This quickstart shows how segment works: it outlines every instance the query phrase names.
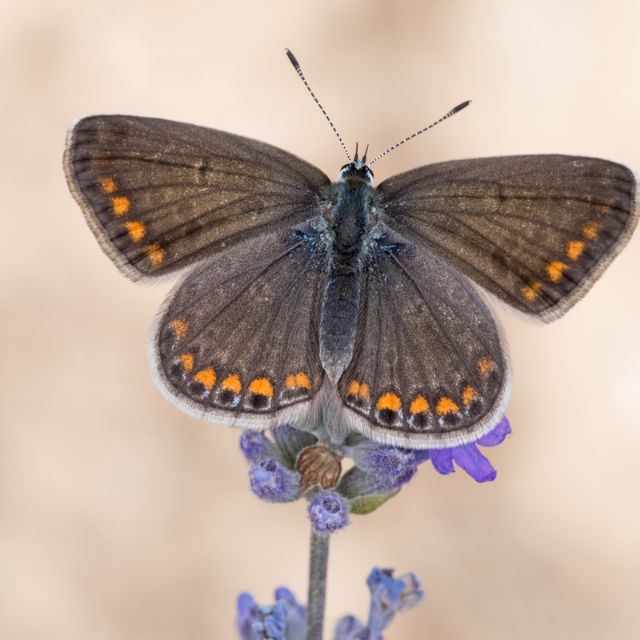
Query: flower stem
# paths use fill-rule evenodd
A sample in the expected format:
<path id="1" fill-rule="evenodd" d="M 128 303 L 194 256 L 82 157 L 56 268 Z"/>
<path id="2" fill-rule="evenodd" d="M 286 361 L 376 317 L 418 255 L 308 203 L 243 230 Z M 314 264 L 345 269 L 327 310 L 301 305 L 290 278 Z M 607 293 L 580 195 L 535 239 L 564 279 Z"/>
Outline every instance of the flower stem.
<path id="1" fill-rule="evenodd" d="M 309 580 L 307 618 L 307 633 L 306 640 L 322 640 L 324 618 L 327 572 L 329 548 L 329 534 L 317 534 L 312 528 L 310 547 Z"/>

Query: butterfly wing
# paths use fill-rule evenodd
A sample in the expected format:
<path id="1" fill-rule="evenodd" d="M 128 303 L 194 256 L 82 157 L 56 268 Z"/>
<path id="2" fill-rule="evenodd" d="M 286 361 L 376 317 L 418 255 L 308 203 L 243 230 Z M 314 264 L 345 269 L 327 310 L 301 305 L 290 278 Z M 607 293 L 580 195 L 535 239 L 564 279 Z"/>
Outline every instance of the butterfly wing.
<path id="1" fill-rule="evenodd" d="M 546 321 L 559 317 L 582 297 L 628 240 L 637 222 L 634 174 L 624 166 L 600 159 L 555 155 L 542 155 L 474 159 L 433 164 L 395 176 L 381 183 L 379 190 L 387 223 L 407 238 L 430 249 L 512 307 Z"/>
<path id="2" fill-rule="evenodd" d="M 313 400 L 322 384 L 323 374 L 319 359 L 318 324 L 326 271 L 326 253 L 312 224 L 307 224 L 239 244 L 211 257 L 188 274 L 170 298 L 153 331 L 150 346 L 152 364 L 159 387 L 170 400 L 184 410 L 206 420 L 257 429 L 267 428 L 277 420 L 291 419 L 297 422 L 310 411 Z"/>
<path id="3" fill-rule="evenodd" d="M 69 186 L 102 247 L 124 274 L 133 279 L 162 275 L 189 265 L 204 257 L 244 239 L 291 226 L 316 216 L 319 193 L 330 182 L 322 172 L 291 154 L 261 142 L 216 130 L 154 118 L 113 115 L 87 117 L 78 121 L 69 132 L 64 163 Z"/>
<path id="4" fill-rule="evenodd" d="M 338 383 L 338 390 L 347 422 L 356 430 L 375 441 L 416 448 L 434 448 L 451 446 L 477 439 L 493 427 L 502 415 L 509 385 L 509 369 L 504 345 L 493 317 L 472 283 L 441 259 L 424 248 L 410 243 L 380 222 L 380 235 L 369 247 L 364 274 L 364 286 L 353 358 Z"/>

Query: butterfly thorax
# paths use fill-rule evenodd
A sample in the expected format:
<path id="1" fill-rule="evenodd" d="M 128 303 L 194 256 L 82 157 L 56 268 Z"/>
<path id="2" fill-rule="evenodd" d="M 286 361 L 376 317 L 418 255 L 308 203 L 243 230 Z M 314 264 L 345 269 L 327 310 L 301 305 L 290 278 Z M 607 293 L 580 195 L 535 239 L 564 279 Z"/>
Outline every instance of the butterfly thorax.
<path id="1" fill-rule="evenodd" d="M 365 236 L 375 222 L 372 217 L 377 197 L 376 191 L 372 186 L 373 174 L 367 166 L 357 162 L 352 162 L 342 168 L 337 182 L 332 185 L 325 214 L 331 236 L 332 249 L 337 257 L 343 260 L 349 260 L 360 255 L 362 249 Z"/>
<path id="2" fill-rule="evenodd" d="M 337 185 L 339 197 L 336 205 L 329 210 L 329 227 L 332 234 L 334 249 L 341 259 L 349 259 L 358 255 L 362 247 L 364 237 L 370 226 L 370 216 L 372 205 L 372 195 L 373 189 L 362 183 L 348 182 Z"/>
<path id="3" fill-rule="evenodd" d="M 370 232 L 377 221 L 375 214 L 378 194 L 371 185 L 373 175 L 366 167 L 359 167 L 353 163 L 342 169 L 339 181 L 332 186 L 328 195 L 324 217 L 326 222 L 328 251 L 328 276 L 324 294 L 320 327 L 320 355 L 323 367 L 330 379 L 336 382 L 351 360 L 355 341 L 364 257 L 370 241 Z"/>

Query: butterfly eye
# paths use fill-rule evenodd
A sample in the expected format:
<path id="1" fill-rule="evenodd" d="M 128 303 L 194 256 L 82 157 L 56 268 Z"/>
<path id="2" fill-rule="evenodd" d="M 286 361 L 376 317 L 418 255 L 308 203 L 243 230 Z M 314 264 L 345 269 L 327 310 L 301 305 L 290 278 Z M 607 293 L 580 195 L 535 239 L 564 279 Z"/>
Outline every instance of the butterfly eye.
<path id="1" fill-rule="evenodd" d="M 352 172 L 354 168 L 354 164 L 353 163 L 349 163 L 342 166 L 339 173 L 339 176 L 338 180 L 340 181 L 344 181 L 348 175 Z"/>

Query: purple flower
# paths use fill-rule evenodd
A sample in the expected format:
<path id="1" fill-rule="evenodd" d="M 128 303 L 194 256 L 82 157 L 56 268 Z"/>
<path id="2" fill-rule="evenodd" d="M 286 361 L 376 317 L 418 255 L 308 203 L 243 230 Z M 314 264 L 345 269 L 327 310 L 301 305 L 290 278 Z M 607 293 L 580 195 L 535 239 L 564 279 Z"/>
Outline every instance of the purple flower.
<path id="1" fill-rule="evenodd" d="M 371 593 L 370 611 L 367 626 L 363 625 L 357 618 L 349 615 L 344 617 L 340 620 L 336 629 L 335 640 L 382 640 L 382 633 L 391 623 L 397 613 L 408 609 L 418 604 L 425 596 L 418 579 L 412 572 L 394 579 L 392 570 L 386 569 L 374 568 L 366 581 Z"/>
<path id="2" fill-rule="evenodd" d="M 417 605 L 423 598 L 424 594 L 417 577 L 412 572 L 394 579 L 393 570 L 374 568 L 366 581 L 371 593 L 371 599 L 368 624 L 365 625 L 352 615 L 346 615 L 337 624 L 334 640 L 382 640 L 382 633 L 391 623 L 396 614 Z M 306 640 L 306 607 L 298 603 L 292 592 L 286 588 L 280 586 L 274 593 L 275 605 L 259 606 L 251 594 L 242 592 L 237 600 L 237 626 L 241 640 Z"/>
<path id="3" fill-rule="evenodd" d="M 511 431 L 508 419 L 505 416 L 489 433 L 479 438 L 476 442 L 445 449 L 432 449 L 424 452 L 421 462 L 428 456 L 437 472 L 444 475 L 454 472 L 454 462 L 475 480 L 479 482 L 483 482 L 495 480 L 497 473 L 491 463 L 479 450 L 477 446 L 495 446 L 501 443 Z M 421 452 L 417 452 L 419 456 Z"/>
<path id="4" fill-rule="evenodd" d="M 275 457 L 275 447 L 268 438 L 261 432 L 246 430 L 242 433 L 240 440 L 240 448 L 248 462 L 258 462 L 267 457 Z"/>
<path id="5" fill-rule="evenodd" d="M 309 502 L 308 511 L 314 530 L 318 533 L 331 533 L 346 526 L 348 522 L 349 507 L 345 498 L 335 491 L 321 491 L 314 496 Z"/>
<path id="6" fill-rule="evenodd" d="M 395 490 L 412 479 L 417 470 L 416 454 L 413 450 L 381 445 L 369 442 L 353 448 L 353 457 L 355 465 L 363 469 L 371 474 L 376 493 L 384 493 Z"/>
<path id="7" fill-rule="evenodd" d="M 306 612 L 304 607 L 297 602 L 294 596 L 288 589 L 281 587 L 275 591 L 275 605 L 259 607 L 250 593 L 241 593 L 237 600 L 237 627 L 240 633 L 241 640 L 305 640 Z"/>
<path id="8" fill-rule="evenodd" d="M 371 603 L 368 624 L 371 640 L 382 638 L 381 632 L 388 627 L 395 616 L 399 612 L 411 608 L 421 602 L 424 596 L 419 580 L 413 573 L 408 573 L 398 578 L 393 578 L 393 570 L 374 568 L 366 581 L 371 593 Z"/>
<path id="9" fill-rule="evenodd" d="M 300 496 L 300 475 L 296 472 L 286 469 L 276 458 L 267 458 L 252 465 L 249 472 L 251 489 L 255 495 L 264 500 L 277 503 L 293 501 Z"/>

